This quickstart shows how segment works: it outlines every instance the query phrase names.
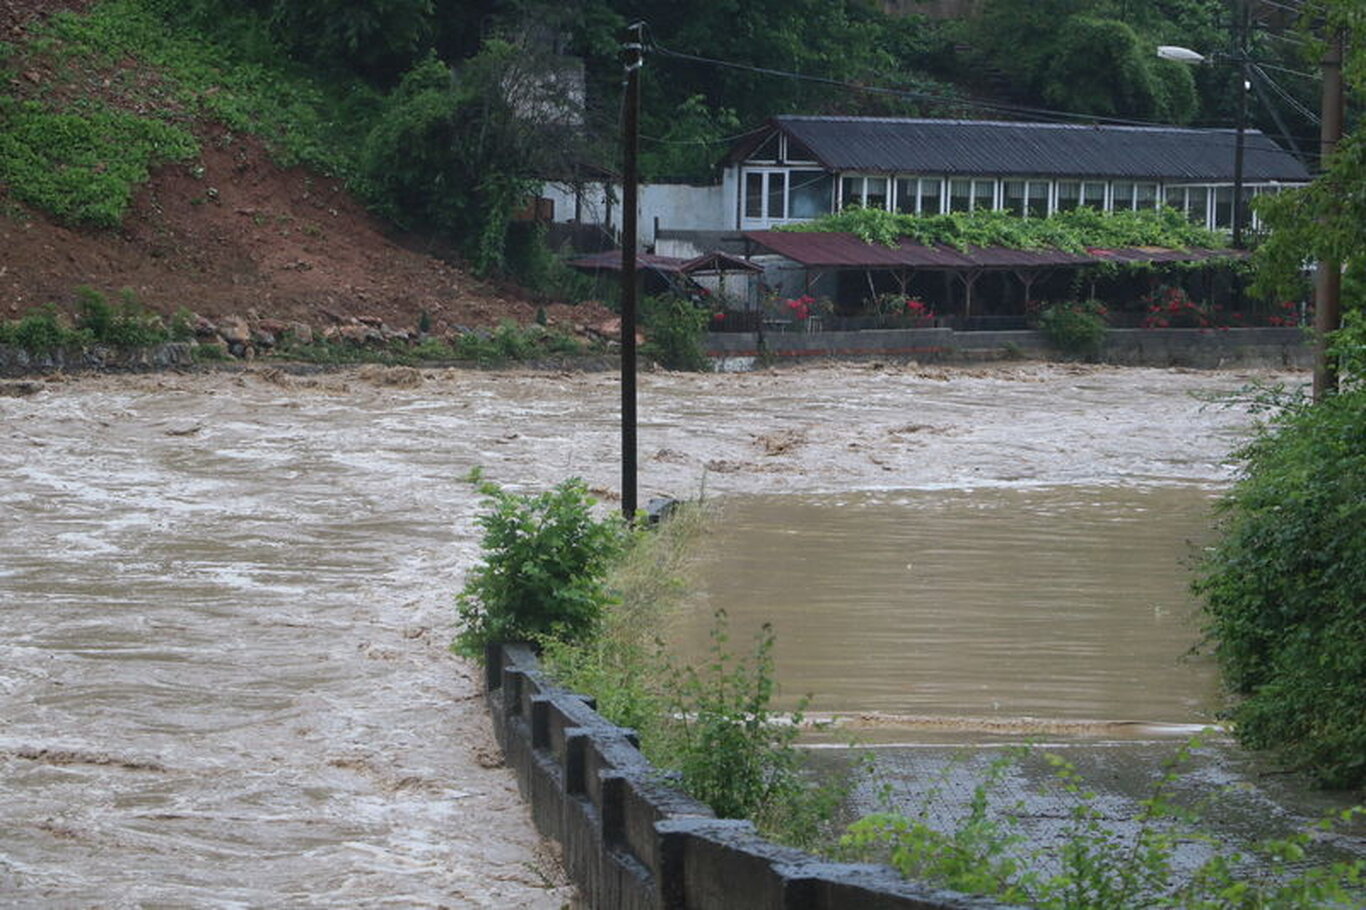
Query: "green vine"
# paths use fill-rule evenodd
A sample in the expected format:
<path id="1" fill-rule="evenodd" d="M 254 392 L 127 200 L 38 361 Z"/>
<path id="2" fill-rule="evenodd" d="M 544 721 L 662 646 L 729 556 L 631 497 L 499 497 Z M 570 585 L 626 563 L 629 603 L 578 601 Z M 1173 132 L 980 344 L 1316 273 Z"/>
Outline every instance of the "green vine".
<path id="1" fill-rule="evenodd" d="M 811 232 L 850 232 L 869 243 L 893 247 L 903 237 L 928 245 L 943 244 L 960 249 L 995 246 L 1024 250 L 1051 248 L 1078 254 L 1092 248 L 1155 247 L 1167 249 L 1207 248 L 1216 249 L 1227 245 L 1221 234 L 1191 223 L 1181 212 L 1171 209 L 1101 212 L 1088 208 L 1056 213 L 1046 218 L 1022 218 L 1003 211 L 978 211 L 926 216 L 893 213 L 877 209 L 851 208 L 839 213 L 823 216 L 812 221 L 781 226 L 780 230 Z"/>

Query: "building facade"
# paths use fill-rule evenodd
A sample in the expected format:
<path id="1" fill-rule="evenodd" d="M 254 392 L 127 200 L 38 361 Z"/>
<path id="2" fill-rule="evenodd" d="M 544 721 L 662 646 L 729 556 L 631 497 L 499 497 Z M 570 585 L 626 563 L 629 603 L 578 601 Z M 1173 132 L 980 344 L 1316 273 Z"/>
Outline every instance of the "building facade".
<path id="1" fill-rule="evenodd" d="M 735 146 L 727 158 L 723 194 L 733 207 L 726 227 L 736 230 L 762 230 L 858 206 L 922 215 L 990 209 L 1029 218 L 1084 207 L 1107 211 L 1168 206 L 1185 212 L 1193 221 L 1215 229 L 1232 229 L 1235 185 L 1241 183 L 1244 200 L 1308 182 L 1310 174 L 1300 162 L 1259 131 L 1246 131 L 1240 172 L 1235 131 L 1153 127 L 888 118 L 780 116 Z"/>

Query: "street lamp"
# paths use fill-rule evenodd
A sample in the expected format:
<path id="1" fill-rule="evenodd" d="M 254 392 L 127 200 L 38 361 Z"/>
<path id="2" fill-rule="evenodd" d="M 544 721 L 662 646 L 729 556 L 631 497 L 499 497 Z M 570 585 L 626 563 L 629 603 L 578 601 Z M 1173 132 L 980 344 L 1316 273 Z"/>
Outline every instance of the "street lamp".
<path id="1" fill-rule="evenodd" d="M 1245 49 L 1234 55 L 1204 55 L 1185 47 L 1169 45 L 1162 45 L 1157 48 L 1157 56 L 1162 59 L 1171 60 L 1191 65 L 1212 65 L 1218 62 L 1232 62 L 1238 66 L 1241 85 L 1236 126 L 1232 212 L 1232 244 L 1235 249 L 1243 249 L 1244 198 L 1243 200 L 1245 139 L 1248 117 L 1248 104 L 1247 95 L 1251 85 L 1248 69 L 1249 63 Z"/>

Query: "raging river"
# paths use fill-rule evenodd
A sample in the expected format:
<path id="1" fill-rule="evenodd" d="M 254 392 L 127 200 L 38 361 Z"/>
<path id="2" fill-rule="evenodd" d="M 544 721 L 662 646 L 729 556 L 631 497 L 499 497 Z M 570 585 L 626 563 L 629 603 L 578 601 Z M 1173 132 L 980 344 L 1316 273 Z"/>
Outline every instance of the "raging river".
<path id="1" fill-rule="evenodd" d="M 111 376 L 4 384 L 0 389 L 0 648 L 0 905 L 49 907 L 561 907 L 573 893 L 531 825 L 481 714 L 476 668 L 450 654 L 455 594 L 478 555 L 478 497 L 461 478 L 477 465 L 495 482 L 532 491 L 577 474 L 609 502 L 619 483 L 618 388 L 614 374 L 429 371 L 372 368 L 307 376 L 267 369 L 190 375 Z M 886 717 L 904 739 L 925 717 L 1192 724 L 1209 717 L 1215 688 L 1209 667 L 1178 658 L 1194 639 L 1182 560 L 1208 531 L 1208 498 L 1231 479 L 1226 460 L 1252 419 L 1216 399 L 1255 380 L 1301 382 L 1299 375 L 1022 365 L 975 369 L 850 365 L 735 375 L 643 374 L 640 387 L 640 493 L 715 500 L 723 522 L 703 567 L 698 611 L 677 632 L 684 647 L 701 640 L 715 603 L 762 605 L 778 631 L 784 690 L 813 691 L 828 710 Z"/>

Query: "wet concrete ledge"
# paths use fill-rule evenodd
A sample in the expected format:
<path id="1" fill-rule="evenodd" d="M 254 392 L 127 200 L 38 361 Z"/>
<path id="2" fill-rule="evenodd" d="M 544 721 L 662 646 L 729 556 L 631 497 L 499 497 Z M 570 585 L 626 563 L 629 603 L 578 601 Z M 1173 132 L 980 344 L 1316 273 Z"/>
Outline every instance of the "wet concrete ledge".
<path id="1" fill-rule="evenodd" d="M 1039 331 L 983 331 L 959 332 L 947 327 L 837 332 L 722 333 L 710 333 L 705 342 L 708 355 L 723 362 L 762 357 L 775 362 L 793 362 L 818 358 L 845 359 L 891 358 L 944 363 L 997 361 L 1013 359 L 1057 359 L 1058 353 Z M 1261 328 L 1163 329 L 1109 329 L 1098 361 L 1117 365 L 1211 369 L 1260 367 L 1281 368 L 1311 368 L 1315 352 L 1304 330 L 1294 327 Z"/>
<path id="2" fill-rule="evenodd" d="M 641 755 L 633 732 L 611 724 L 595 712 L 591 700 L 550 683 L 529 645 L 491 645 L 486 654 L 486 702 L 497 738 L 540 832 L 562 844 L 566 869 L 590 907 L 609 910 L 827 910 L 855 907 L 877 910 L 990 910 L 1003 907 L 994 901 L 916 885 L 885 866 L 826 862 L 809 854 L 763 840 L 749 822 L 716 818 L 709 808 L 677 790 Z"/>

